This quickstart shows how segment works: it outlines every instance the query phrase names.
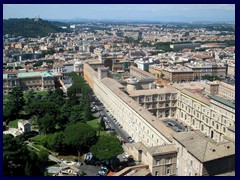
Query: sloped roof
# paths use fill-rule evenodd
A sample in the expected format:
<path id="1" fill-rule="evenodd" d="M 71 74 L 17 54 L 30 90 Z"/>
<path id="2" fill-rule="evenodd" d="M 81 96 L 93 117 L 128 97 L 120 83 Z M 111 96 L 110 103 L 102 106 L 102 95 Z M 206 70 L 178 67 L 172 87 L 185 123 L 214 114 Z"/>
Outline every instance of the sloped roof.
<path id="1" fill-rule="evenodd" d="M 205 162 L 233 155 L 235 155 L 235 144 L 231 142 L 219 143 L 217 143 L 213 140 L 207 137 L 202 133 L 199 131 L 191 131 L 187 132 L 180 132 L 172 138 L 176 140 L 186 148 L 186 150 L 201 162 Z"/>
<path id="2" fill-rule="evenodd" d="M 150 147 L 148 147 L 148 151 L 151 155 L 155 156 L 153 155 L 157 155 L 169 153 L 173 152 L 173 153 L 175 152 L 176 154 L 177 150 L 175 146 L 176 145 L 171 144 L 167 144 L 169 145 L 165 145 Z"/>

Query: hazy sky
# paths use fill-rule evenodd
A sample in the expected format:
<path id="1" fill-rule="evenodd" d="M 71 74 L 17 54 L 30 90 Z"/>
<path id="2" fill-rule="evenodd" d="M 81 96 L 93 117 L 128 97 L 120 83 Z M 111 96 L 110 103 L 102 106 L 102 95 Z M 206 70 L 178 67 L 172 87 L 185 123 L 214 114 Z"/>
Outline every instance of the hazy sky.
<path id="1" fill-rule="evenodd" d="M 3 19 L 14 18 L 33 18 L 39 16 L 44 19 L 63 19 L 82 18 L 102 20 L 106 19 L 119 20 L 143 20 L 166 21 L 235 21 L 235 4 L 46 4 L 48 5 L 40 4 L 3 4 Z"/>

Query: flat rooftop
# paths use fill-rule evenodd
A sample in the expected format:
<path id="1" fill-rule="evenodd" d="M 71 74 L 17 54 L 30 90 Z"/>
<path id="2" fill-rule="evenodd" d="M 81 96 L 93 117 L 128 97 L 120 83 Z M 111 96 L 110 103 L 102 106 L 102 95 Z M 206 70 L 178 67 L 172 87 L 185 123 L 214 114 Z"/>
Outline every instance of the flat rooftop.
<path id="1" fill-rule="evenodd" d="M 227 106 L 231 108 L 235 109 L 235 103 L 233 103 L 233 102 L 218 96 L 209 96 L 210 98 Z"/>
<path id="2" fill-rule="evenodd" d="M 19 72 L 18 74 L 18 78 L 22 78 L 33 77 L 41 76 L 42 77 L 51 77 L 54 75 L 50 72 Z"/>

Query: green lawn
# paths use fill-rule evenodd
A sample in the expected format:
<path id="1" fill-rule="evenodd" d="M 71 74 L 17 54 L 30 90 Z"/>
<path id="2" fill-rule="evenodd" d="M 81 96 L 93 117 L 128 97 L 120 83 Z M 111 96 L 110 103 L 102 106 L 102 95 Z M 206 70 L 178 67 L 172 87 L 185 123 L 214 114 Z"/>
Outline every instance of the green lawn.
<path id="1" fill-rule="evenodd" d="M 9 127 L 14 128 L 18 128 L 18 124 L 16 123 L 18 123 L 18 119 L 12 121 L 11 120 L 8 124 Z"/>
<path id="2" fill-rule="evenodd" d="M 41 134 L 36 136 L 30 139 L 32 140 L 30 141 L 34 142 L 38 144 L 42 144 L 45 140 L 45 139 L 47 136 L 48 135 L 43 135 Z"/>
<path id="3" fill-rule="evenodd" d="M 100 131 L 100 136 L 104 136 L 109 135 L 106 131 Z"/>
<path id="4" fill-rule="evenodd" d="M 87 121 L 87 125 L 88 124 L 95 129 L 97 129 L 99 125 L 99 121 L 97 117 L 96 119 L 89 121 Z M 107 135 L 109 134 L 105 131 L 100 131 L 100 136 Z"/>
<path id="5" fill-rule="evenodd" d="M 95 129 L 97 129 L 99 125 L 99 121 L 96 117 L 96 119 L 90 121 L 86 121 L 88 122 L 86 123 Z"/>

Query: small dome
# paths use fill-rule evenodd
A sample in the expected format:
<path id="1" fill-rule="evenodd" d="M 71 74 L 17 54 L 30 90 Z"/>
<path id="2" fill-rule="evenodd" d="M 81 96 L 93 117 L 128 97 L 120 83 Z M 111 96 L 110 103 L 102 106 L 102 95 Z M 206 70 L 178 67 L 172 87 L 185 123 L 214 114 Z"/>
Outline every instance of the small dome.
<path id="1" fill-rule="evenodd" d="M 74 63 L 75 66 L 79 66 L 83 65 L 83 62 L 82 61 L 78 61 Z"/>

